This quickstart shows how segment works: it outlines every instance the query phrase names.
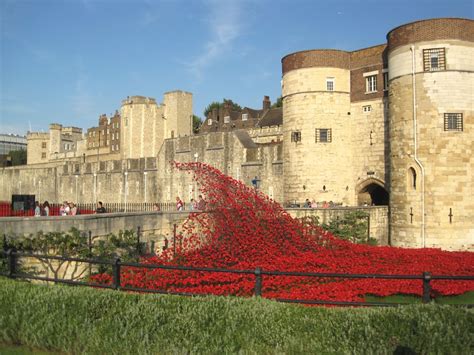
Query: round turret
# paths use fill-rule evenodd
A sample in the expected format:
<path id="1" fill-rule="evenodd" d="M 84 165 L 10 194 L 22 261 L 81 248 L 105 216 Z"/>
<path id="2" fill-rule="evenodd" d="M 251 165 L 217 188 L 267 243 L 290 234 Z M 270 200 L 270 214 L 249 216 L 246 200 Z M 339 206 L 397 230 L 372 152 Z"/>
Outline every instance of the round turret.
<path id="1" fill-rule="evenodd" d="M 349 193 L 349 186 L 353 186 L 351 171 L 351 151 L 348 147 L 350 139 L 350 52 L 336 50 L 309 50 L 286 55 L 282 60 L 283 133 L 284 183 L 283 189 L 285 202 L 300 202 L 307 199 L 319 201 L 332 201 L 336 203 L 353 203 L 353 193 Z"/>
<path id="2" fill-rule="evenodd" d="M 474 240 L 474 218 L 473 182 L 474 170 L 473 147 L 474 135 L 473 124 L 474 120 L 472 107 L 474 80 L 474 21 L 465 19 L 445 18 L 414 22 L 396 28 L 387 34 L 388 44 L 390 140 L 390 177 L 391 237 L 394 245 L 454 248 L 472 247 Z"/>

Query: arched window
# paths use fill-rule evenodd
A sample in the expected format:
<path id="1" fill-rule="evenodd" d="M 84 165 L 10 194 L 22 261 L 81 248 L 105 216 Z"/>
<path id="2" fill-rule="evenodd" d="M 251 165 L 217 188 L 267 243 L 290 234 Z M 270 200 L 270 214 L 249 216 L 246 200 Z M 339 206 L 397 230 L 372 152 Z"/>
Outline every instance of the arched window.
<path id="1" fill-rule="evenodd" d="M 416 182 L 417 177 L 416 170 L 412 167 L 411 166 L 408 170 L 408 185 L 409 189 L 416 190 L 416 188 L 417 180 Z"/>

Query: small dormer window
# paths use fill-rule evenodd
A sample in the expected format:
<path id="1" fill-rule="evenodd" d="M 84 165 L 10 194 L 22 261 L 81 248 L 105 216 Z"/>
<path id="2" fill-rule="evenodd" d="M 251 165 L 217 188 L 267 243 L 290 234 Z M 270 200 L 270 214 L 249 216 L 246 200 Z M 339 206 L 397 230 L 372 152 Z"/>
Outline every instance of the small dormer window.
<path id="1" fill-rule="evenodd" d="M 224 116 L 224 123 L 230 123 L 230 116 Z"/>
<path id="2" fill-rule="evenodd" d="M 242 116 L 242 121 L 247 121 L 248 119 L 248 113 L 243 113 Z"/>

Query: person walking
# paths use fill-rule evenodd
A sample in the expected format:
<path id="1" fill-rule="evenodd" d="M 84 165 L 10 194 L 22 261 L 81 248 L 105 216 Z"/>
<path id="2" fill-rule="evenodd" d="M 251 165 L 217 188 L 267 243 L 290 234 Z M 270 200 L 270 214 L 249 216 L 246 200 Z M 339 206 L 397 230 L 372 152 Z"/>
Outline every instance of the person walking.
<path id="1" fill-rule="evenodd" d="M 45 216 L 49 216 L 50 214 L 50 206 L 48 201 L 45 201 L 43 204 L 43 215 Z"/>
<path id="2" fill-rule="evenodd" d="M 96 214 L 105 213 L 106 213 L 106 209 L 103 206 L 103 204 L 100 200 L 97 205 L 97 208 L 95 212 Z"/>
<path id="3" fill-rule="evenodd" d="M 36 217 L 40 217 L 41 215 L 41 209 L 38 201 L 36 201 L 35 204 L 34 216 Z"/>
<path id="4" fill-rule="evenodd" d="M 183 211 L 184 205 L 184 204 L 181 199 L 180 199 L 178 195 L 176 198 L 176 210 L 179 211 Z"/>

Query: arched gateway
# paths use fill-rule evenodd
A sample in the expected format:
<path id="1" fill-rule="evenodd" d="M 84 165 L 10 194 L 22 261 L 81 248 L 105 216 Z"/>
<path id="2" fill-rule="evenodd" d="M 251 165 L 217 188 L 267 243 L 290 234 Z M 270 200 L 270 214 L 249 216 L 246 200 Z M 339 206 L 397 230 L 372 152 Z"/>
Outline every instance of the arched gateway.
<path id="1" fill-rule="evenodd" d="M 360 183 L 357 187 L 358 195 L 358 204 L 361 205 L 367 204 L 380 206 L 381 205 L 389 205 L 389 194 L 385 188 L 385 185 L 383 181 L 375 178 L 370 178 Z"/>

